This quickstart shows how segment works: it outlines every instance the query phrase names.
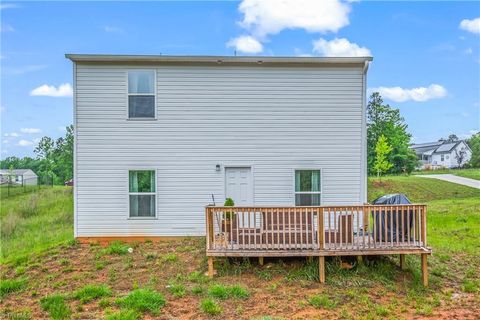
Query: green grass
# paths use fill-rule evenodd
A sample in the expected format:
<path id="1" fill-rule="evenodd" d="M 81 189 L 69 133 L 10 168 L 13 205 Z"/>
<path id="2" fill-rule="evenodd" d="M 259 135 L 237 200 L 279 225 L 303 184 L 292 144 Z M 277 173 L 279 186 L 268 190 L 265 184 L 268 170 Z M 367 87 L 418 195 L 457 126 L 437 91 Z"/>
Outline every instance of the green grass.
<path id="1" fill-rule="evenodd" d="M 459 176 L 473 179 L 478 180 L 480 180 L 480 169 L 478 168 L 472 168 L 468 169 L 443 169 L 437 170 L 421 171 L 417 171 L 412 174 L 416 175 L 420 175 L 437 174 L 451 174 Z"/>
<path id="2" fill-rule="evenodd" d="M 122 310 L 118 312 L 111 314 L 107 315 L 105 318 L 105 320 L 135 320 L 140 319 L 141 315 L 140 313 L 134 310 L 129 310 L 125 309 L 127 310 Z"/>
<path id="3" fill-rule="evenodd" d="M 104 254 L 115 255 L 124 255 L 128 253 L 129 246 L 124 243 L 120 241 L 113 241 L 102 251 Z"/>
<path id="4" fill-rule="evenodd" d="M 169 292 L 175 297 L 180 298 L 186 295 L 186 289 L 184 285 L 182 284 L 177 284 L 173 283 L 168 286 L 168 288 Z"/>
<path id="5" fill-rule="evenodd" d="M 15 292 L 21 291 L 22 290 L 26 287 L 27 281 L 26 279 L 1 279 L 0 282 L 0 298 L 2 298 L 8 294 Z"/>
<path id="6" fill-rule="evenodd" d="M 158 315 L 161 308 L 165 305 L 166 301 L 163 295 L 151 289 L 136 289 L 131 292 L 125 297 L 121 298 L 117 300 L 117 304 L 123 308 L 128 309 L 135 310 L 139 312 L 149 312 L 154 315 Z"/>
<path id="7" fill-rule="evenodd" d="M 332 309 L 336 306 L 336 302 L 331 299 L 328 295 L 323 294 L 320 294 L 312 296 L 308 299 L 309 304 L 316 308 L 321 308 Z"/>
<path id="8" fill-rule="evenodd" d="M 107 297 L 112 295 L 110 288 L 105 285 L 87 285 L 82 288 L 78 290 L 74 293 L 74 298 L 80 300 L 81 303 L 87 303 L 93 300 L 103 297 Z"/>
<path id="9" fill-rule="evenodd" d="M 208 294 L 209 296 L 215 298 L 222 300 L 225 300 L 229 298 L 234 298 L 243 299 L 248 298 L 250 294 L 247 289 L 239 285 L 227 286 L 219 284 L 215 284 L 209 287 Z"/>
<path id="10" fill-rule="evenodd" d="M 205 299 L 200 302 L 200 309 L 205 313 L 212 316 L 221 314 L 222 313 L 222 309 L 215 300 L 208 298 L 209 299 Z"/>
<path id="11" fill-rule="evenodd" d="M 423 203 L 435 200 L 449 199 L 474 198 L 480 198 L 480 190 L 465 186 L 436 179 L 428 179 L 412 176 L 388 176 L 381 178 L 381 182 L 376 178 L 371 177 L 368 181 L 368 200 L 371 201 L 380 196 L 393 193 L 404 193 L 413 203 Z"/>
<path id="12" fill-rule="evenodd" d="M 71 187 L 56 187 L 46 189 L 42 189 L 34 193 L 23 194 L 7 197 L 3 194 L 0 198 L 1 204 L 0 208 L 1 230 L 1 252 L 0 261 L 3 263 L 23 258 L 29 255 L 43 252 L 48 249 L 73 239 L 73 200 Z"/>
<path id="13" fill-rule="evenodd" d="M 42 298 L 40 301 L 41 308 L 49 314 L 52 319 L 56 320 L 69 319 L 72 313 L 72 312 L 68 306 L 65 302 L 65 298 L 61 295 L 56 294 L 52 295 Z"/>

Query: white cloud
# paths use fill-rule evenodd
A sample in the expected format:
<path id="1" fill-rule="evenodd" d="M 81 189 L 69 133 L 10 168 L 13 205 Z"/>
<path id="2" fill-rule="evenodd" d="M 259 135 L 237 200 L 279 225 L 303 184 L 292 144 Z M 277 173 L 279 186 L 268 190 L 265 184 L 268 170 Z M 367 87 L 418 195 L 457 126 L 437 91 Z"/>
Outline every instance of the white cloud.
<path id="1" fill-rule="evenodd" d="M 280 1 L 276 0 L 243 0 L 239 6 L 239 10 L 244 16 L 240 24 L 244 28 L 251 31 L 256 37 L 263 37 L 272 34 L 276 34 L 285 29 L 303 29 L 309 32 L 336 32 L 341 28 L 349 24 L 349 20 L 348 15 L 351 9 L 348 3 L 337 0 L 284 0 Z"/>
<path id="2" fill-rule="evenodd" d="M 459 26 L 460 29 L 473 33 L 480 34 L 480 17 L 476 18 L 471 20 L 467 19 L 462 20 Z"/>
<path id="3" fill-rule="evenodd" d="M 7 137 L 19 137 L 20 135 L 18 133 L 14 132 L 10 133 L 4 133 L 4 136 Z"/>
<path id="4" fill-rule="evenodd" d="M 16 30 L 11 26 L 11 25 L 2 23 L 0 27 L 0 32 L 12 32 Z"/>
<path id="5" fill-rule="evenodd" d="M 5 139 L 1 142 L 4 144 L 8 144 L 11 142 L 7 139 Z"/>
<path id="6" fill-rule="evenodd" d="M 383 87 L 373 88 L 368 91 L 374 92 L 378 92 L 384 97 L 388 99 L 392 100 L 396 102 L 403 102 L 411 100 L 418 102 L 422 102 L 433 99 L 443 98 L 447 96 L 447 90 L 443 86 L 436 84 L 432 84 L 427 87 L 422 87 L 407 89 L 399 87 Z"/>
<path id="7" fill-rule="evenodd" d="M 20 146 L 29 146 L 33 145 L 33 142 L 28 140 L 20 139 L 22 140 L 19 140 L 17 145 Z"/>
<path id="8" fill-rule="evenodd" d="M 39 96 L 60 97 L 70 97 L 73 95 L 73 91 L 72 86 L 68 83 L 64 83 L 66 84 L 61 84 L 58 88 L 52 85 L 49 85 L 45 84 L 32 90 L 30 93 L 31 96 Z"/>
<path id="9" fill-rule="evenodd" d="M 332 57 L 360 57 L 371 56 L 371 53 L 369 49 L 365 47 L 361 47 L 355 43 L 352 43 L 348 40 L 344 38 L 336 38 L 329 41 L 322 38 L 318 40 L 313 42 L 313 51 L 318 53 L 323 56 Z"/>
<path id="10" fill-rule="evenodd" d="M 3 10 L 13 8 L 18 8 L 18 5 L 13 3 L 4 3 L 0 4 L 0 10 Z"/>
<path id="11" fill-rule="evenodd" d="M 25 66 L 15 68 L 5 67 L 4 66 L 4 71 L 6 74 L 15 75 L 21 75 L 32 72 L 38 71 L 46 68 L 48 66 L 44 65 L 27 65 Z"/>
<path id="12" fill-rule="evenodd" d="M 41 133 L 42 131 L 41 129 L 37 128 L 22 128 L 19 130 L 23 133 L 32 134 L 37 133 Z"/>
<path id="13" fill-rule="evenodd" d="M 110 26 L 106 25 L 108 26 L 104 26 L 104 31 L 108 33 L 118 33 L 122 32 L 122 29 L 119 28 L 114 26 Z"/>
<path id="14" fill-rule="evenodd" d="M 227 47 L 234 47 L 237 51 L 247 53 L 259 53 L 263 51 L 263 47 L 261 43 L 257 40 L 251 36 L 241 36 L 231 39 L 227 44 L 226 43 Z"/>

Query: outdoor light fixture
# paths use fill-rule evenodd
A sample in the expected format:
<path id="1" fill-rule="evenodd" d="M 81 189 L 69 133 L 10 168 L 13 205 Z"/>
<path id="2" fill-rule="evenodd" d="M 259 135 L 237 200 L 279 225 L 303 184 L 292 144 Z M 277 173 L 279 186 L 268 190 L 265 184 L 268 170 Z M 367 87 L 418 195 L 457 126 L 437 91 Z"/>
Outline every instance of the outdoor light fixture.
<path id="1" fill-rule="evenodd" d="M 221 168 L 220 165 L 221 164 L 216 164 L 216 167 L 215 168 L 217 172 L 219 172 Z"/>

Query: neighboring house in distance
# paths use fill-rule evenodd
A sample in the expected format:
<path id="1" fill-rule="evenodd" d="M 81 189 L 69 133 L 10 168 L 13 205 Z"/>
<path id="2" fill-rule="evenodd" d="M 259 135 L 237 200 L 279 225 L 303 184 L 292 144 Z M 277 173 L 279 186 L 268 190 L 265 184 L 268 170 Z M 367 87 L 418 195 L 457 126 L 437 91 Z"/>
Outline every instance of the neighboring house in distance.
<path id="1" fill-rule="evenodd" d="M 74 230 L 76 238 L 194 236 L 205 235 L 205 206 L 212 203 L 212 194 L 218 206 L 229 196 L 239 206 L 285 206 L 362 205 L 367 202 L 366 137 L 366 74 L 371 58 L 277 57 L 160 56 L 97 55 L 68 54 L 67 58 L 73 61 L 75 149 L 74 166 Z"/>
<path id="2" fill-rule="evenodd" d="M 472 151 L 466 142 L 462 140 L 451 142 L 441 141 L 411 145 L 411 147 L 416 153 L 421 163 L 421 169 L 454 168 L 464 166 L 470 159 L 472 155 Z"/>
<path id="3" fill-rule="evenodd" d="M 16 185 L 37 185 L 38 181 L 37 175 L 30 169 L 15 169 L 11 170 L 5 169 L 0 169 L 0 184 L 6 184 L 10 183 Z"/>

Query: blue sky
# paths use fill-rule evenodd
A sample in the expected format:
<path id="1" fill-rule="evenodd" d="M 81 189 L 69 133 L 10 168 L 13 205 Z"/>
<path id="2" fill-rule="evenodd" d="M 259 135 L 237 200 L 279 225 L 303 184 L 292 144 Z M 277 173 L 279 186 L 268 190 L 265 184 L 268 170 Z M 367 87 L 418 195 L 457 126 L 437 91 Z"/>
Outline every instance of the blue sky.
<path id="1" fill-rule="evenodd" d="M 386 103 L 400 109 L 416 142 L 435 140 L 453 133 L 463 138 L 480 129 L 480 2 L 362 2 L 295 0 L 285 0 L 281 5 L 271 0 L 242 0 L 244 1 L 171 2 L 1 2 L 1 120 L 2 142 L 1 157 L 32 155 L 36 140 L 45 135 L 56 137 L 63 135 L 62 128 L 72 122 L 72 102 L 70 85 L 72 81 L 72 64 L 63 57 L 65 53 L 216 55 L 248 54 L 282 56 L 314 55 L 318 56 L 371 54 L 375 58 L 369 69 L 368 88 L 382 91 Z"/>

